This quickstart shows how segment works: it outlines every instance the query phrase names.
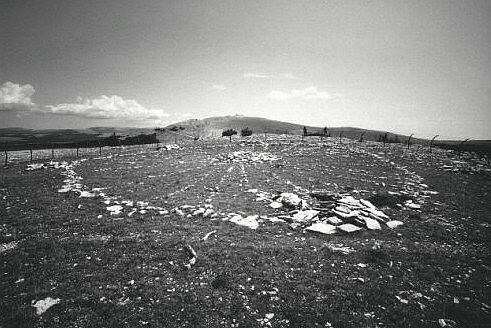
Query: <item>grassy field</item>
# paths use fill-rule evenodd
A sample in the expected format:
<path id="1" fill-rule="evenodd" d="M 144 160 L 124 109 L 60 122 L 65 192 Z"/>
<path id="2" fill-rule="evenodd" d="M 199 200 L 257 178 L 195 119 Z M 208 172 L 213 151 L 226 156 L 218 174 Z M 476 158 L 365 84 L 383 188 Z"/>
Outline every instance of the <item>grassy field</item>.
<path id="1" fill-rule="evenodd" d="M 489 327 L 491 300 L 491 174 L 486 162 L 467 153 L 460 159 L 452 152 L 415 146 L 408 150 L 398 144 L 360 143 L 348 140 L 309 138 L 305 140 L 269 136 L 268 142 L 211 140 L 182 144 L 180 149 L 162 150 L 139 146 L 105 149 L 100 157 L 97 151 L 76 159 L 71 152 L 45 168 L 27 171 L 28 162 L 17 162 L 0 169 L 0 327 Z M 273 219 L 290 214 L 285 208 L 275 209 L 269 205 L 275 196 L 285 192 L 297 194 L 312 208 L 319 206 L 319 201 L 310 195 L 315 190 L 370 200 L 391 219 L 404 222 L 398 227 L 327 235 L 305 231 L 304 227 Z M 257 230 L 231 222 L 232 213 L 246 217 L 256 215 Z M 33 304 L 49 297 L 60 301 L 39 315 Z"/>

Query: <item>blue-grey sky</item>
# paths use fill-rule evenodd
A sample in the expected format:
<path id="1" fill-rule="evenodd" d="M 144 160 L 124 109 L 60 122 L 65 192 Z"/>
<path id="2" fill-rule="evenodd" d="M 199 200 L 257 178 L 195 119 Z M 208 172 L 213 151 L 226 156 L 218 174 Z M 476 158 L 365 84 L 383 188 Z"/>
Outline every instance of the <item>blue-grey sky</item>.
<path id="1" fill-rule="evenodd" d="M 263 117 L 316 126 L 352 126 L 427 136 L 438 134 L 450 138 L 466 137 L 491 139 L 491 0 L 443 1 L 348 1 L 189 1 L 57 0 L 35 1 L 1 0 L 0 6 L 0 127 L 17 126 L 32 128 L 72 128 L 94 126 L 161 126 L 184 119 L 237 114 Z"/>

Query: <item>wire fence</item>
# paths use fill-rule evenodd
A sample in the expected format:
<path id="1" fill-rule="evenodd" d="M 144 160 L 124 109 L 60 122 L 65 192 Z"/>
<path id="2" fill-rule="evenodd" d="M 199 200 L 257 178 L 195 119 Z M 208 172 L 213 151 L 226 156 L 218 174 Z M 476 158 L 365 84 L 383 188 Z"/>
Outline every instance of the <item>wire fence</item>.
<path id="1" fill-rule="evenodd" d="M 124 144 L 117 140 L 110 143 L 98 141 L 79 142 L 77 143 L 71 142 L 16 144 L 0 144 L 0 151 L 3 153 L 4 165 L 11 163 L 64 158 L 74 158 L 86 156 L 102 156 L 110 150 L 115 152 L 119 149 L 133 148 L 150 149 L 158 149 L 161 144 L 177 144 L 194 143 L 209 140 L 217 140 L 228 143 L 229 137 L 214 136 L 203 138 L 198 138 L 193 136 L 180 133 L 174 133 L 166 135 L 159 135 L 158 139 L 150 140 L 140 139 L 136 139 L 130 144 Z M 336 142 L 340 144 L 350 142 L 365 143 L 367 147 L 379 146 L 383 147 L 394 143 L 388 142 L 383 136 L 380 141 L 373 141 L 363 140 L 363 136 L 356 138 L 347 138 L 341 133 L 337 136 L 315 135 L 274 134 L 268 133 L 258 133 L 247 137 L 236 136 L 232 139 L 236 142 L 254 142 L 258 141 L 263 142 L 277 140 L 286 140 L 293 142 L 315 140 Z M 417 151 L 427 151 L 431 152 L 434 147 L 437 147 L 456 152 L 460 158 L 461 152 L 474 152 L 480 156 L 485 157 L 488 164 L 491 156 L 491 150 L 489 146 L 485 147 L 481 147 L 478 145 L 464 145 L 469 139 L 448 144 L 443 145 L 435 142 L 436 136 L 425 145 L 419 144 L 412 145 L 410 136 L 407 140 L 396 143 L 402 147 L 408 149 L 412 146 Z"/>

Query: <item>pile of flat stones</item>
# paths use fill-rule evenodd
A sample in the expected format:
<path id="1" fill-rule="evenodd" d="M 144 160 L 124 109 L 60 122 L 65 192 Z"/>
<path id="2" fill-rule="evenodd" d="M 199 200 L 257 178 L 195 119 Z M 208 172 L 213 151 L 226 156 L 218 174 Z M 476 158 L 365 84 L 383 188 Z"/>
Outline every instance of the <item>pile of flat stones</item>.
<path id="1" fill-rule="evenodd" d="M 278 218 L 288 222 L 293 229 L 303 227 L 307 231 L 316 232 L 326 234 L 333 234 L 337 232 L 351 233 L 363 230 L 381 230 L 384 226 L 391 229 L 399 226 L 403 224 L 401 221 L 391 220 L 384 212 L 380 210 L 368 200 L 361 199 L 357 199 L 350 195 L 344 195 L 336 194 L 325 191 L 313 191 L 309 195 L 316 200 L 310 205 L 304 200 L 292 193 L 283 193 L 272 202 L 269 206 L 276 209 L 281 209 L 288 210 L 287 215 L 280 215 Z"/>
<path id="2" fill-rule="evenodd" d="M 280 160 L 281 158 L 270 153 L 264 152 L 242 151 L 236 151 L 231 153 L 225 154 L 221 154 L 214 158 L 214 161 L 225 162 L 231 162 L 235 163 L 240 162 L 259 163 L 275 161 Z"/>

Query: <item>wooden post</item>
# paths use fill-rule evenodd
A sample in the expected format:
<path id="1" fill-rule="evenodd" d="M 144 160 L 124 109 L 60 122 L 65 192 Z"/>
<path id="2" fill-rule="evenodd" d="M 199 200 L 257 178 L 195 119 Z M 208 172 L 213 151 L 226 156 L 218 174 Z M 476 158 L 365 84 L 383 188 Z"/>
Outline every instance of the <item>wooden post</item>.
<path id="1" fill-rule="evenodd" d="M 339 142 L 342 142 L 342 138 L 344 131 L 341 131 L 339 137 Z"/>
<path id="2" fill-rule="evenodd" d="M 431 153 L 433 144 L 434 141 L 439 135 L 435 135 L 431 140 L 429 144 L 429 150 Z"/>
<path id="3" fill-rule="evenodd" d="M 264 139 L 266 142 L 267 138 L 267 134 L 265 131 L 264 135 Z"/>
<path id="4" fill-rule="evenodd" d="M 33 158 L 33 154 L 32 145 L 31 144 L 29 145 L 30 149 L 30 160 L 32 163 Z"/>
<path id="5" fill-rule="evenodd" d="M 407 141 L 407 149 L 409 150 L 410 145 L 410 141 L 412 137 L 414 134 L 413 132 L 409 137 Z"/>
<path id="6" fill-rule="evenodd" d="M 5 166 L 7 166 L 8 162 L 8 154 L 7 150 L 3 151 L 5 152 Z"/>
<path id="7" fill-rule="evenodd" d="M 464 140 L 459 144 L 458 151 L 458 156 L 460 159 L 461 155 L 461 152 L 463 144 L 469 140 L 471 139 L 468 138 Z"/>
<path id="8" fill-rule="evenodd" d="M 51 159 L 54 159 L 54 144 L 52 144 L 51 147 Z"/>
<path id="9" fill-rule="evenodd" d="M 79 155 L 79 144 L 76 144 L 76 156 L 78 159 Z"/>

